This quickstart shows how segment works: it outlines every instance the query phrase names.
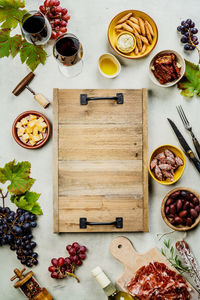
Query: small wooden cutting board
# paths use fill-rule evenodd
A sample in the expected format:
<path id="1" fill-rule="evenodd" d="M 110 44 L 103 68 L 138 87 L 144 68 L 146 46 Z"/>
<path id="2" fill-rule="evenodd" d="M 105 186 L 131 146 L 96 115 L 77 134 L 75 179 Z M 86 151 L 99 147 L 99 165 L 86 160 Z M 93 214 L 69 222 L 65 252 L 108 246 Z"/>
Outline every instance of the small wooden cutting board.
<path id="1" fill-rule="evenodd" d="M 121 289 L 127 292 L 126 286 L 129 281 L 133 278 L 137 270 L 142 266 L 147 265 L 151 262 L 156 261 L 164 264 L 170 269 L 174 271 L 179 274 L 179 273 L 170 263 L 159 251 L 158 249 L 154 248 L 151 249 L 145 253 L 138 253 L 134 248 L 130 240 L 122 236 L 116 238 L 111 242 L 110 249 L 111 254 L 124 265 L 124 272 L 120 278 L 116 281 Z M 200 299 L 198 294 L 191 285 L 187 282 L 188 285 L 191 289 L 191 300 L 196 300 Z"/>

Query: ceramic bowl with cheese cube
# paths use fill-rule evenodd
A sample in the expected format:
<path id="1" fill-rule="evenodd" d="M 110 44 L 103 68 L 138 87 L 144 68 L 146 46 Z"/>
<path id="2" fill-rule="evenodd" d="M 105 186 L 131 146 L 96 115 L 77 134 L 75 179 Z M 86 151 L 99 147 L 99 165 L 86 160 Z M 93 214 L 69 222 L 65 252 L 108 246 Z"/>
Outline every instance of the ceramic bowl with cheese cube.
<path id="1" fill-rule="evenodd" d="M 21 146 L 27 149 L 37 149 L 41 147 L 46 143 L 50 136 L 50 133 L 51 129 L 50 124 L 48 120 L 44 115 L 39 112 L 35 111 L 26 111 L 19 115 L 15 120 L 13 124 L 12 130 L 13 136 L 16 142 Z"/>

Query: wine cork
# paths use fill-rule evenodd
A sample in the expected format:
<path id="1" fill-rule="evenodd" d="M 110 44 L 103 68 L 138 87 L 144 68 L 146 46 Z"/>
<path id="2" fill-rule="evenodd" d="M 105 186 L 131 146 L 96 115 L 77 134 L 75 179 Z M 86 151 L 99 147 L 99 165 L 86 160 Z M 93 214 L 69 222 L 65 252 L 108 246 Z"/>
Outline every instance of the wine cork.
<path id="1" fill-rule="evenodd" d="M 39 93 L 34 95 L 34 99 L 41 105 L 45 108 L 47 108 L 48 107 L 50 103 L 47 98 L 46 98 L 41 94 Z"/>

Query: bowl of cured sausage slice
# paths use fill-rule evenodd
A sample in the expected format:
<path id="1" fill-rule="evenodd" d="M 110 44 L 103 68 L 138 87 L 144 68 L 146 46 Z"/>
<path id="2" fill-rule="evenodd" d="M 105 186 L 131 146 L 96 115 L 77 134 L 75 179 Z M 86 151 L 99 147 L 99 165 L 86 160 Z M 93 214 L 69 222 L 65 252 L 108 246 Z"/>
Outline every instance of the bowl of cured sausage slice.
<path id="1" fill-rule="evenodd" d="M 186 160 L 185 162 L 185 157 L 182 151 L 178 148 L 174 146 L 170 145 L 162 145 L 155 149 L 152 153 L 149 160 L 149 164 L 148 166 L 149 172 L 154 180 L 161 184 L 166 185 L 170 185 L 178 181 L 182 175 L 184 171 Z"/>
<path id="2" fill-rule="evenodd" d="M 156 54 L 152 59 L 149 65 L 149 76 L 153 83 L 160 87 L 170 87 L 174 85 L 179 82 L 184 75 L 185 73 L 185 63 L 184 59 L 181 54 L 173 50 L 163 50 Z"/>

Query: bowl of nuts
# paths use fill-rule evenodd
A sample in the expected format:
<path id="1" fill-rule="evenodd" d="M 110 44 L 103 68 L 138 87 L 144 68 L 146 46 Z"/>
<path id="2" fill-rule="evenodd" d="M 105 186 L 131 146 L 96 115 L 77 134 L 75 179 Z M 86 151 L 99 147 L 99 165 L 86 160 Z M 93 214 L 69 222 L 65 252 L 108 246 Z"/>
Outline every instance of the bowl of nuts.
<path id="1" fill-rule="evenodd" d="M 169 185 L 173 184 L 178 181 L 181 177 L 184 171 L 185 165 L 186 164 L 185 157 L 182 151 L 178 148 L 172 145 L 161 145 L 153 151 L 150 157 L 148 166 L 149 172 L 153 179 L 159 183 L 165 185 Z"/>
<path id="2" fill-rule="evenodd" d="M 191 229 L 195 227 L 199 224 L 200 220 L 200 196 L 196 192 L 189 188 L 180 187 L 174 189 L 168 193 L 165 197 L 162 202 L 161 208 L 161 212 L 163 219 L 168 226 L 177 231 L 186 231 Z"/>

